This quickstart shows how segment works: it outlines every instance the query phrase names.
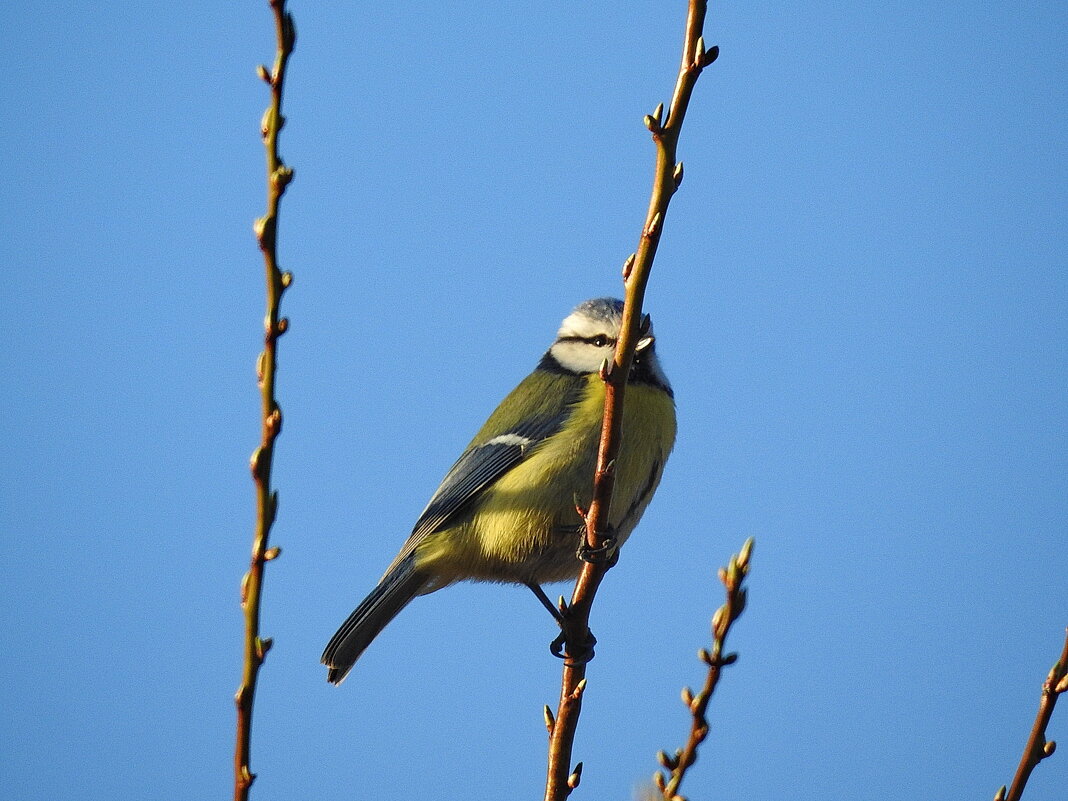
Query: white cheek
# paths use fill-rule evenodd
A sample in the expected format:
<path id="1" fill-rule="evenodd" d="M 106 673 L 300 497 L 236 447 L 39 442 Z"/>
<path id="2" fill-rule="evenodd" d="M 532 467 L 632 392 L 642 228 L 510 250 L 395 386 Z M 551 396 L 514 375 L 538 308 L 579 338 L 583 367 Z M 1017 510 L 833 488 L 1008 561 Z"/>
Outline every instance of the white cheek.
<path id="1" fill-rule="evenodd" d="M 549 352 L 564 369 L 578 373 L 598 372 L 605 359 L 611 359 L 613 350 L 611 346 L 597 348 L 587 343 L 570 341 L 555 343 Z"/>

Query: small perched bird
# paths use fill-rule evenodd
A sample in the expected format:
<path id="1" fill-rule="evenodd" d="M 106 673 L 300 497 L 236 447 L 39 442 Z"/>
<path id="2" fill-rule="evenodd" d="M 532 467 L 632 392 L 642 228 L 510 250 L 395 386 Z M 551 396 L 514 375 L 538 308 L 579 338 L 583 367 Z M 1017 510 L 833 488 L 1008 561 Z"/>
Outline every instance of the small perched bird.
<path id="1" fill-rule="evenodd" d="M 584 544 L 584 521 L 578 509 L 590 506 L 606 389 L 599 372 L 605 360 L 612 360 L 621 325 L 623 302 L 603 297 L 581 303 L 561 324 L 556 339 L 535 369 L 498 406 L 444 478 L 417 521 L 412 533 L 377 585 L 335 633 L 322 654 L 330 683 L 339 684 L 374 638 L 414 598 L 463 580 L 525 584 L 554 612 L 540 585 L 576 578 L 583 566 L 578 552 Z M 677 432 L 673 393 L 657 359 L 652 328 L 646 316 L 625 393 L 623 438 L 615 466 L 615 483 L 608 523 L 613 551 L 623 543 L 639 521 L 659 483 Z"/>

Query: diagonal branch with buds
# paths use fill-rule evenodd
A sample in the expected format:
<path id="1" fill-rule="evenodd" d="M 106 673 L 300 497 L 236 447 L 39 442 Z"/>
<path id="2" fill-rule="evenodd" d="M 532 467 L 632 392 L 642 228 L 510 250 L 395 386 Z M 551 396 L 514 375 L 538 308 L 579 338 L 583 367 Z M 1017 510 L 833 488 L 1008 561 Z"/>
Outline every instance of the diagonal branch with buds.
<path id="1" fill-rule="evenodd" d="M 619 450 L 623 428 L 623 398 L 643 320 L 642 303 L 669 204 L 683 177 L 682 163 L 676 161 L 679 137 L 692 92 L 701 71 L 718 57 L 718 47 L 706 49 L 702 33 L 707 7 L 705 0 L 689 0 L 681 64 L 670 106 L 661 105 L 644 119 L 656 146 L 656 164 L 649 206 L 637 249 L 624 264 L 625 303 L 620 333 L 613 360 L 601 372 L 606 384 L 606 397 L 592 501 L 586 515 L 586 547 L 591 555 L 605 552 L 605 526 L 614 484 L 613 466 Z M 598 586 L 612 564 L 611 560 L 590 558 L 582 568 L 563 622 L 564 664 L 560 699 L 556 716 L 549 715 L 549 748 L 545 801 L 562 801 L 577 786 L 581 777 L 581 763 L 572 771 L 571 758 L 592 639 L 589 629 L 590 611 Z"/>

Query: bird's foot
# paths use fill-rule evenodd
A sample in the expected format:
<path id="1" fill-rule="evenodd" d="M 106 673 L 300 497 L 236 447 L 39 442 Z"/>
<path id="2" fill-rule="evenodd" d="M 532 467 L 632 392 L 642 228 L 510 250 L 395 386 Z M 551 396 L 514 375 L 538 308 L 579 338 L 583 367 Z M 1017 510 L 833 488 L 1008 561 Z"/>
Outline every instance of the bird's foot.
<path id="1" fill-rule="evenodd" d="M 595 655 L 594 647 L 597 641 L 592 632 L 587 627 L 585 640 L 581 643 L 577 644 L 568 643 L 565 630 L 550 643 L 550 652 L 558 658 L 571 660 L 576 663 L 586 663 L 592 660 Z M 564 651 L 566 645 L 568 651 Z"/>
<path id="2" fill-rule="evenodd" d="M 616 544 L 616 539 L 610 530 L 603 539 L 600 545 L 596 548 L 590 547 L 584 539 L 576 554 L 577 558 L 585 562 L 593 564 L 606 564 L 608 568 L 614 567 L 619 557 L 619 550 Z"/>

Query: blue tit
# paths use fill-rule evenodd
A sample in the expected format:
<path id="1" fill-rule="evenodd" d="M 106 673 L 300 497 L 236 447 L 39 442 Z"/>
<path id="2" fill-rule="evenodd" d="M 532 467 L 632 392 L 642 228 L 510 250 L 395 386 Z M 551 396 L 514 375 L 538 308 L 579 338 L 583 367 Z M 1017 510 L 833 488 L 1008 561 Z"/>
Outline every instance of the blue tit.
<path id="1" fill-rule="evenodd" d="M 604 360 L 612 360 L 621 324 L 623 302 L 603 297 L 583 302 L 562 322 L 555 341 L 534 370 L 497 407 L 444 478 L 417 521 L 411 535 L 377 585 L 336 632 L 321 655 L 331 683 L 339 684 L 374 638 L 413 599 L 462 580 L 526 584 L 552 609 L 539 585 L 577 578 L 583 564 L 577 552 L 584 543 L 584 522 L 577 508 L 589 507 L 604 407 L 605 385 L 599 373 Z M 658 362 L 651 325 L 646 317 L 625 395 L 623 441 L 616 461 L 614 491 L 608 519 L 614 549 L 623 543 L 637 524 L 656 490 L 677 432 L 673 392 Z"/>

